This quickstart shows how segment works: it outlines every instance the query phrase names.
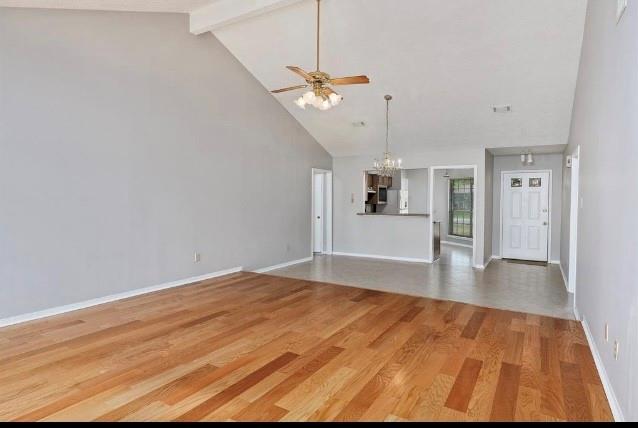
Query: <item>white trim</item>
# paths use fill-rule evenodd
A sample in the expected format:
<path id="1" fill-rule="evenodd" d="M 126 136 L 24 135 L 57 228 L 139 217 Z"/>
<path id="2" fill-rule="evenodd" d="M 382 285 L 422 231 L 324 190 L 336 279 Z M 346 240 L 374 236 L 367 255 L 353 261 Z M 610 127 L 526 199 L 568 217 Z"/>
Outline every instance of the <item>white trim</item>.
<path id="1" fill-rule="evenodd" d="M 496 260 L 500 260 L 503 258 L 499 255 L 493 255 L 492 254 L 491 259 Z"/>
<path id="2" fill-rule="evenodd" d="M 310 255 L 314 254 L 314 227 L 315 207 L 314 201 L 315 195 L 314 176 L 317 174 L 325 174 L 324 189 L 324 211 L 325 215 L 324 222 L 324 233 L 325 237 L 324 242 L 324 251 L 320 254 L 328 255 L 332 254 L 333 250 L 333 186 L 333 171 L 315 168 L 312 168 L 311 173 L 311 226 L 310 230 L 311 238 Z"/>
<path id="3" fill-rule="evenodd" d="M 553 264 L 558 264 L 559 266 L 562 277 L 566 290 L 569 294 L 570 291 L 569 290 L 568 282 L 567 278 L 563 269 L 562 263 L 559 261 L 550 262 Z M 576 314 L 576 309 L 574 305 L 574 311 Z"/>
<path id="4" fill-rule="evenodd" d="M 138 289 L 93 299 L 85 301 L 43 310 L 31 313 L 19 315 L 3 319 L 0 319 L 0 327 L 5 327 L 26 322 L 49 317 L 108 303 L 120 300 L 164 290 L 188 285 L 199 282 L 243 271 L 243 267 L 237 267 L 231 269 L 175 281 L 159 285 Z"/>
<path id="5" fill-rule="evenodd" d="M 280 264 L 252 271 L 255 273 L 265 273 L 279 269 L 299 264 L 313 261 L 313 256 L 309 257 Z"/>
<path id="6" fill-rule="evenodd" d="M 479 183 L 478 178 L 478 165 L 457 165 L 455 166 L 431 166 L 429 169 L 429 209 L 432 213 L 434 202 L 434 174 L 435 170 L 456 169 L 472 169 L 473 171 L 474 186 L 473 191 L 473 218 L 472 257 L 472 262 L 475 263 L 477 256 L 476 245 L 477 247 L 477 219 L 478 187 Z M 430 222 L 430 228 L 429 232 L 430 240 L 430 254 L 431 260 L 427 261 L 427 263 L 433 263 L 434 253 L 434 240 L 433 231 L 434 233 L 433 218 Z M 485 241 L 485 237 L 483 235 L 483 245 Z"/>
<path id="7" fill-rule="evenodd" d="M 607 373 L 601 357 L 586 319 L 583 316 L 582 325 L 600 377 L 614 418 L 616 422 L 623 422 L 625 421 L 623 413 Z"/>
<path id="8" fill-rule="evenodd" d="M 441 241 L 441 244 L 445 244 L 454 246 L 468 248 L 473 249 L 473 246 L 464 244 L 457 243 L 449 241 Z"/>
<path id="9" fill-rule="evenodd" d="M 464 240 L 470 242 L 468 241 L 473 241 L 473 238 L 471 238 L 459 236 L 452 235 L 448 234 L 448 238 L 451 238 L 460 240 Z M 448 192 L 449 194 L 449 191 Z"/>
<path id="10" fill-rule="evenodd" d="M 578 221 L 580 205 L 580 145 L 572 154 L 571 182 L 570 187 L 570 219 L 569 242 L 569 258 L 568 273 L 569 273 L 567 286 L 570 293 L 575 293 L 577 285 L 577 256 L 578 250 L 577 246 L 578 236 Z"/>
<path id="11" fill-rule="evenodd" d="M 485 270 L 494 259 L 500 259 L 500 257 L 492 256 L 491 255 L 487 262 L 483 265 L 477 265 L 473 266 L 473 268 L 481 270 Z"/>
<path id="12" fill-rule="evenodd" d="M 416 258 L 411 258 L 399 257 L 387 256 L 364 254 L 351 253 L 339 252 L 334 252 L 333 255 L 337 256 L 341 256 L 361 258 L 380 259 L 382 260 L 397 261 L 413 263 L 421 263 L 432 264 L 431 260 Z"/>
<path id="13" fill-rule="evenodd" d="M 505 186 L 505 179 L 504 181 L 505 174 L 528 173 L 548 173 L 549 175 L 548 191 L 549 205 L 548 221 L 549 225 L 548 229 L 547 252 L 547 262 L 551 264 L 552 248 L 552 229 L 553 223 L 552 219 L 553 211 L 553 170 L 523 170 L 501 171 L 501 181 L 500 204 L 500 231 L 499 229 L 500 237 L 500 246 L 501 258 L 503 254 L 503 206 Z"/>

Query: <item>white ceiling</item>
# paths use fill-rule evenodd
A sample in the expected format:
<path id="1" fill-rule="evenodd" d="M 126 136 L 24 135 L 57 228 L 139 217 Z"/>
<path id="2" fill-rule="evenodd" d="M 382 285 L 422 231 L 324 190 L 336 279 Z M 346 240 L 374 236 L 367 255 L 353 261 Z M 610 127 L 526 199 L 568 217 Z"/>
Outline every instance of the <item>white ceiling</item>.
<path id="1" fill-rule="evenodd" d="M 567 148 L 567 144 L 563 144 L 561 145 L 547 145 L 525 148 L 527 147 L 508 147 L 490 148 L 489 152 L 496 156 L 506 156 L 519 155 L 525 153 L 531 153 L 540 155 L 543 154 L 560 154 L 564 153 L 565 149 Z"/>
<path id="2" fill-rule="evenodd" d="M 43 8 L 66 9 L 99 10 L 149 12 L 169 12 L 188 13 L 215 2 L 217 0 L 0 0 L 0 6 L 13 7 Z"/>
<path id="3" fill-rule="evenodd" d="M 391 150 L 400 155 L 426 149 L 555 145 L 567 143 L 585 18 L 586 0 L 323 0 L 323 69 L 334 76 L 365 74 L 370 76 L 373 84 L 339 89 L 346 99 L 341 106 L 325 113 L 313 109 L 301 110 L 292 103 L 299 91 L 276 96 L 298 121 L 334 156 L 376 154 L 383 150 L 385 103 L 383 95 L 393 94 Z M 297 65 L 307 69 L 314 69 L 315 0 L 307 0 L 271 13 L 230 25 L 214 33 L 228 48 L 269 90 L 304 83 L 283 66 Z M 490 107 L 510 103 L 514 111 L 508 114 L 495 114 Z M 366 127 L 353 127 L 353 122 L 366 122 Z"/>
<path id="4" fill-rule="evenodd" d="M 344 104 L 330 111 L 301 110 L 292 103 L 302 92 L 275 95 L 293 116 L 334 156 L 377 154 L 383 150 L 385 129 L 385 93 L 394 95 L 391 107 L 391 151 L 400 156 L 426 150 L 505 147 L 516 153 L 518 147 L 559 146 L 567 143 L 585 18 L 587 0 L 322 0 L 323 19 L 322 36 L 322 69 L 335 77 L 362 74 L 370 76 L 372 85 L 338 88 L 345 97 Z M 252 4 L 280 3 L 286 7 L 221 27 L 214 33 L 266 88 L 274 89 L 303 83 L 300 78 L 285 69 L 285 65 L 297 65 L 309 70 L 314 69 L 315 0 L 290 1 L 235 0 Z M 227 7 L 235 5 L 227 0 L 0 0 L 0 6 L 167 12 L 192 12 L 214 3 Z M 494 114 L 491 106 L 512 104 L 512 113 Z M 364 128 L 352 124 L 366 122 Z"/>

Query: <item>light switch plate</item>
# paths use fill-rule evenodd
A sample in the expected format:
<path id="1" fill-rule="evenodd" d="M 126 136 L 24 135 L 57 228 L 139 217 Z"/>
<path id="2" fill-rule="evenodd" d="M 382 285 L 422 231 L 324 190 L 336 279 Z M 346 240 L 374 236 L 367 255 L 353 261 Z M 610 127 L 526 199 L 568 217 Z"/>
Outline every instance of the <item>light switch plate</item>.
<path id="1" fill-rule="evenodd" d="M 619 23 L 623 16 L 628 6 L 628 0 L 617 0 L 617 23 Z"/>

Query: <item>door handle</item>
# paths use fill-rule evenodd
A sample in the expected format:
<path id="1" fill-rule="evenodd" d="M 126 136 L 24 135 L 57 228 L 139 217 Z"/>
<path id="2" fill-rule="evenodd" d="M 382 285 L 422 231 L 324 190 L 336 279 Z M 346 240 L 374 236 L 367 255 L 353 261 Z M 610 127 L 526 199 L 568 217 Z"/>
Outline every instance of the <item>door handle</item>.
<path id="1" fill-rule="evenodd" d="M 319 216 L 317 216 L 317 219 L 321 219 L 321 217 Z"/>

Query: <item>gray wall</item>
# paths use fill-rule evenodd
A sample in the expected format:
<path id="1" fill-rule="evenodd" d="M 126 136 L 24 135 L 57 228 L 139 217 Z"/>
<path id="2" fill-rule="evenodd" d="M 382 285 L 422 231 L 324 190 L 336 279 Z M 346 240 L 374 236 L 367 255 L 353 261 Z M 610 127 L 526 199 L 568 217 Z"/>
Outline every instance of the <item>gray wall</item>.
<path id="1" fill-rule="evenodd" d="M 486 237 L 493 237 L 494 207 L 493 208 L 494 198 L 494 156 L 487 150 L 485 150 L 485 185 L 486 189 L 492 189 L 492 191 L 486 191 L 485 196 L 485 215 L 484 228 Z M 488 264 L 493 254 L 493 239 L 488 238 L 485 240 L 484 251 L 484 263 Z"/>
<path id="2" fill-rule="evenodd" d="M 429 199 L 428 195 L 429 183 L 429 173 L 428 169 L 412 169 L 406 170 L 409 186 L 408 201 L 410 213 L 416 213 L 420 214 L 429 212 L 428 207 Z"/>
<path id="3" fill-rule="evenodd" d="M 0 263 L 0 283 L 4 292 L 0 304 L 0 318 L 21 314 L 236 267 L 257 268 L 310 256 L 311 167 L 331 168 L 332 159 L 283 108 L 210 33 L 196 38 L 188 32 L 188 15 L 13 9 L 0 7 Z M 202 253 L 202 262 L 194 264 L 194 251 Z"/>
<path id="4" fill-rule="evenodd" d="M 334 158 L 334 192 L 333 196 L 334 252 L 339 253 L 392 257 L 426 260 L 430 258 L 429 239 L 429 218 L 413 217 L 360 216 L 356 214 L 364 212 L 364 171 L 369 169 L 373 162 L 373 158 L 360 157 Z"/>
<path id="5" fill-rule="evenodd" d="M 552 170 L 552 176 L 551 250 L 550 253 L 550 260 L 556 262 L 560 260 L 561 254 L 562 197 L 563 187 L 563 158 L 562 154 L 534 155 L 534 165 L 530 166 L 526 166 L 522 165 L 519 155 L 515 156 L 494 156 L 493 173 L 493 212 L 492 245 L 493 255 L 501 255 L 500 229 L 501 171 L 538 170 Z"/>
<path id="6" fill-rule="evenodd" d="M 638 288 L 636 256 L 638 252 L 638 229 L 635 224 L 638 210 L 638 193 L 635 188 L 638 157 L 638 1 L 632 0 L 622 20 L 616 25 L 616 2 L 595 0 L 589 2 L 571 134 L 567 153 L 572 153 L 580 144 L 580 191 L 584 204 L 579 212 L 578 257 L 576 295 L 576 302 L 580 315 L 586 320 L 626 420 L 638 421 Z M 620 352 L 618 361 L 613 358 L 614 340 L 620 341 Z M 605 322 L 609 323 L 610 341 L 606 342 L 603 336 Z"/>
<path id="7" fill-rule="evenodd" d="M 357 216 L 364 209 L 363 194 L 363 171 L 370 168 L 374 161 L 374 156 L 354 156 L 334 158 L 334 252 L 368 254 L 395 257 L 421 258 L 430 259 L 432 254 L 429 245 L 429 223 L 432 219 L 412 218 L 376 218 Z M 476 191 L 477 221 L 475 233 L 476 244 L 476 252 L 473 265 L 483 265 L 484 213 L 485 149 L 475 149 L 443 150 L 428 150 L 412 153 L 394 153 L 404 160 L 404 168 L 409 169 L 427 168 L 443 165 L 476 165 L 478 181 Z"/>

